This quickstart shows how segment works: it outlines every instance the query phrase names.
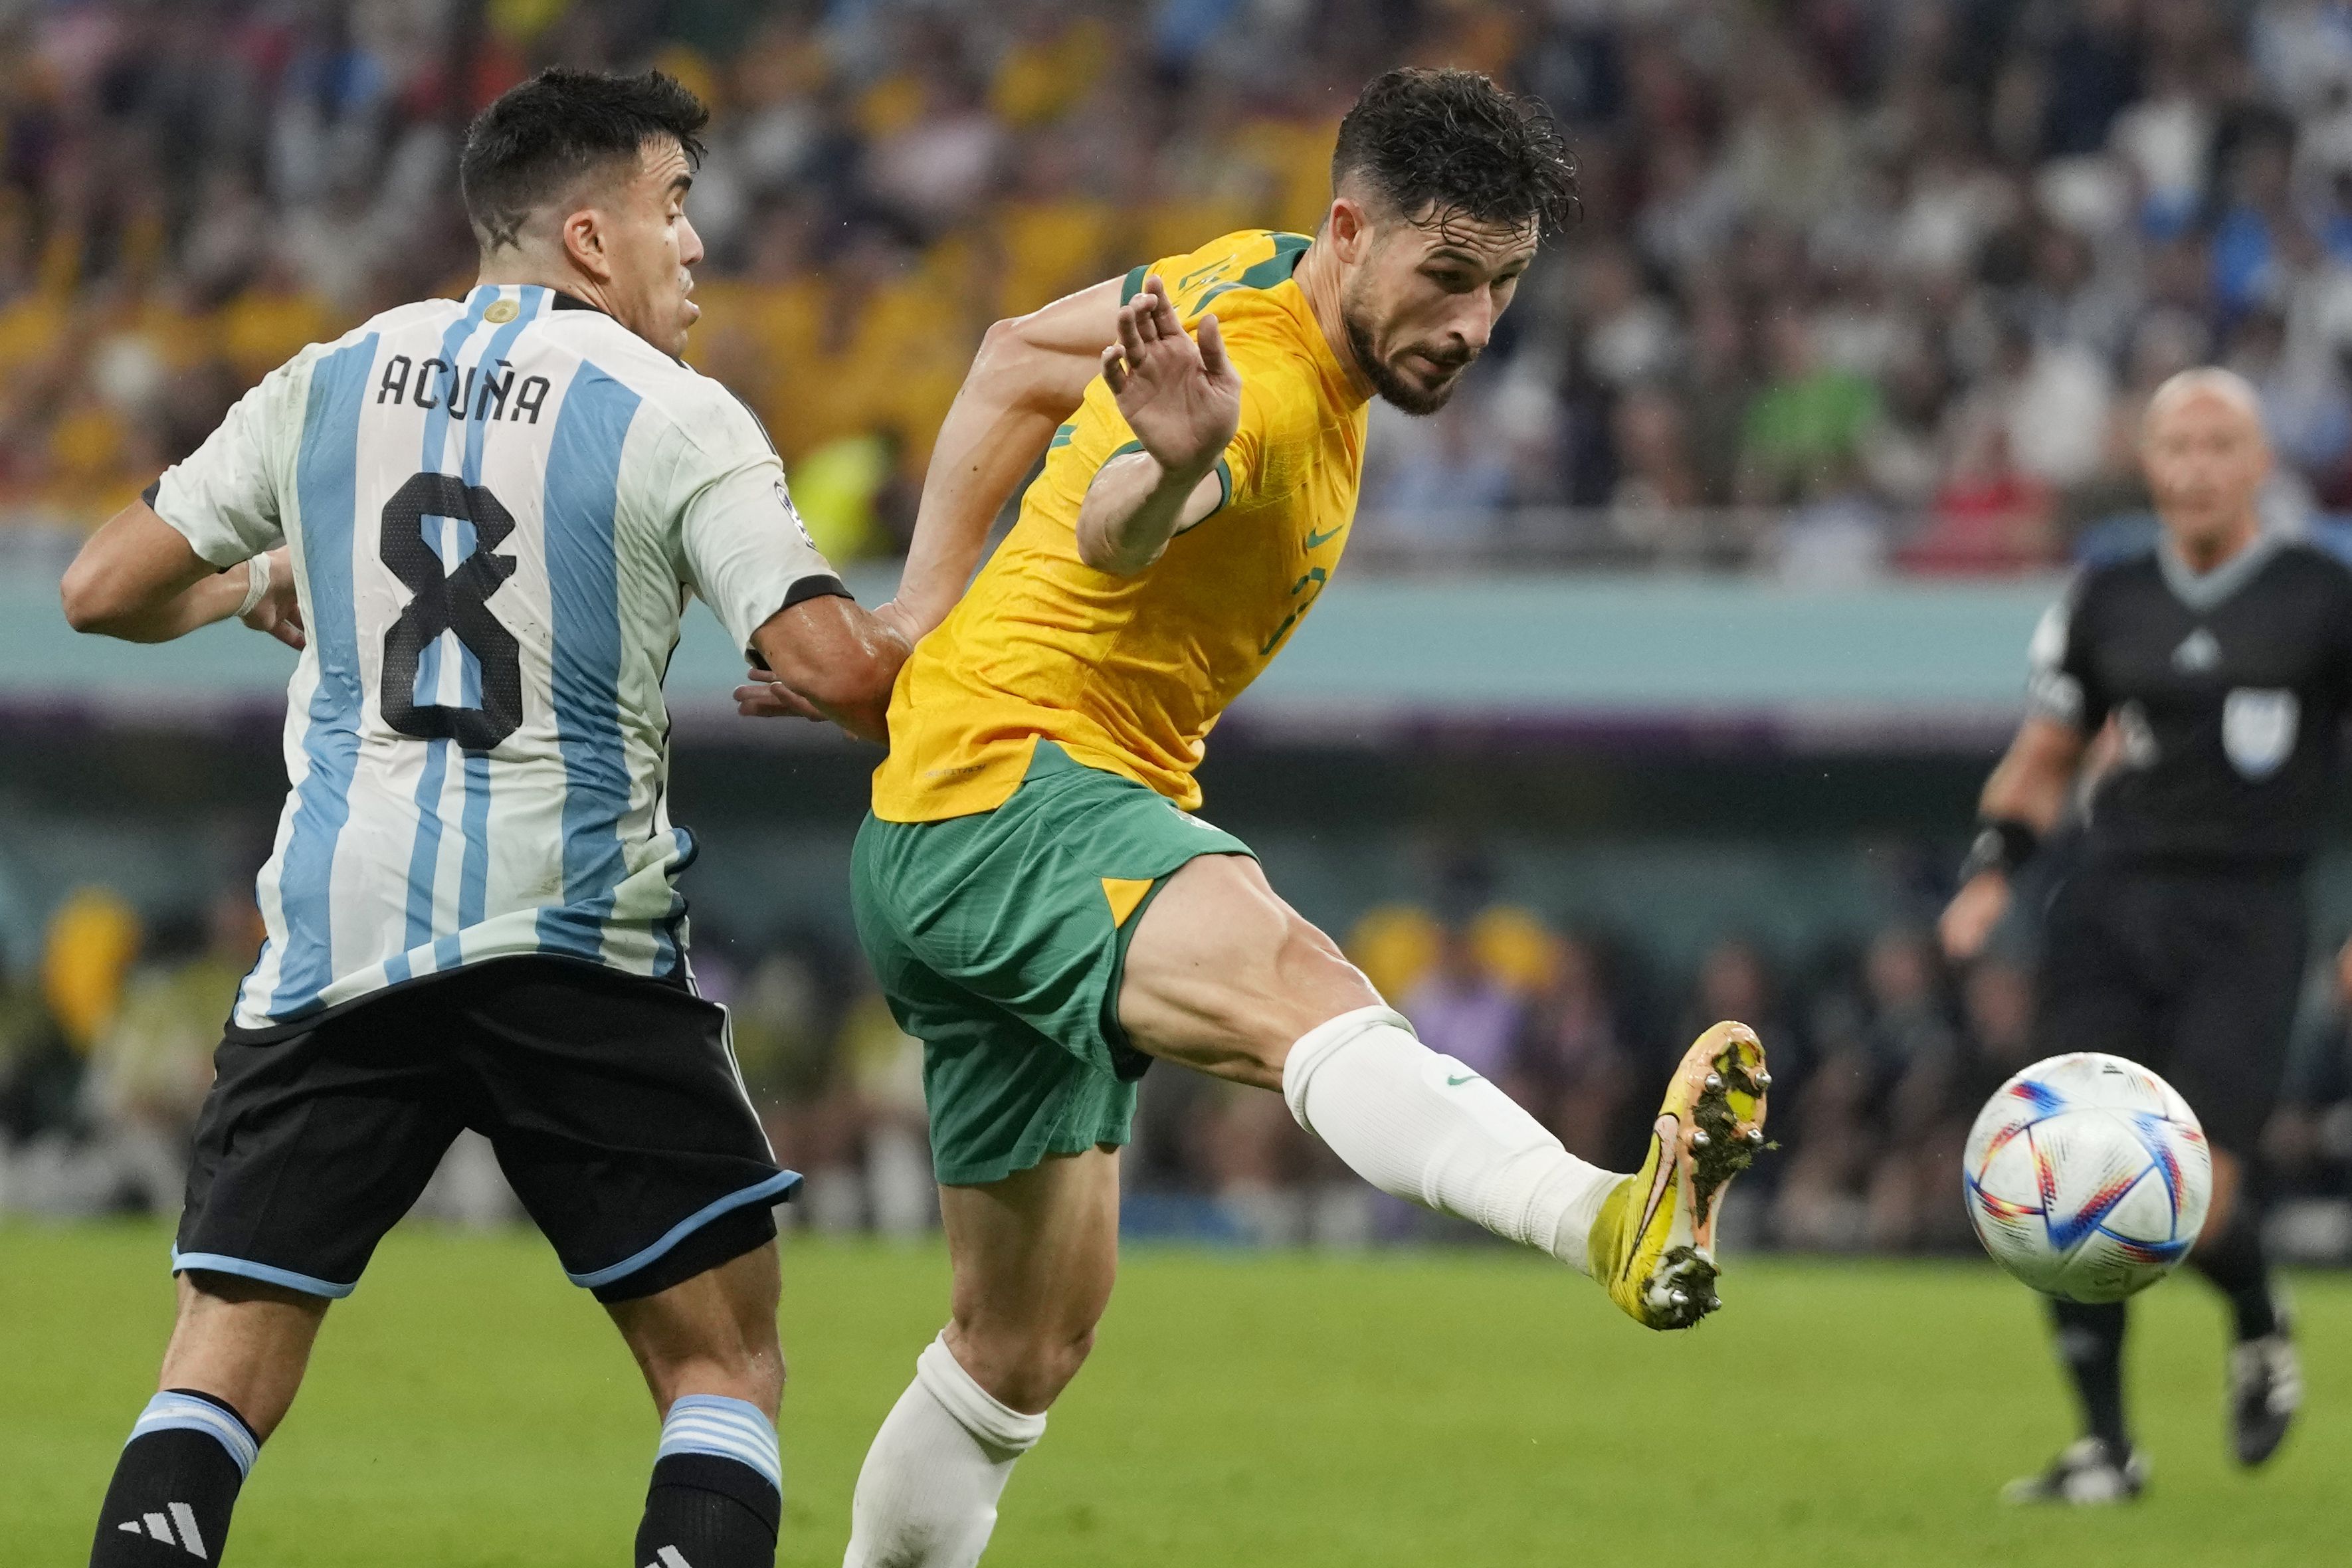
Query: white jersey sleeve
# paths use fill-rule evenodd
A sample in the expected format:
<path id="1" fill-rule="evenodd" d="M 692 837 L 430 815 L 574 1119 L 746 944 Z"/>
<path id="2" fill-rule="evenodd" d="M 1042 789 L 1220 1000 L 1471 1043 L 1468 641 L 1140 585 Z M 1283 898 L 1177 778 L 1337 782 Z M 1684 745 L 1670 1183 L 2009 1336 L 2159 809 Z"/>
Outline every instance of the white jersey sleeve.
<path id="1" fill-rule="evenodd" d="M 791 500 L 781 462 L 754 417 L 722 389 L 708 402 L 709 421 L 701 429 L 685 433 L 672 479 L 671 504 L 679 521 L 680 576 L 715 611 L 737 646 L 751 655 L 751 637 L 766 621 L 786 606 L 818 595 L 846 593 L 835 572 L 814 543 Z"/>
<path id="2" fill-rule="evenodd" d="M 200 559 L 223 569 L 282 544 L 281 490 L 282 454 L 300 439 L 304 393 L 313 355 L 305 353 L 273 372 L 241 397 L 220 425 L 191 456 L 165 470 L 149 498 L 152 510 L 185 538 Z"/>

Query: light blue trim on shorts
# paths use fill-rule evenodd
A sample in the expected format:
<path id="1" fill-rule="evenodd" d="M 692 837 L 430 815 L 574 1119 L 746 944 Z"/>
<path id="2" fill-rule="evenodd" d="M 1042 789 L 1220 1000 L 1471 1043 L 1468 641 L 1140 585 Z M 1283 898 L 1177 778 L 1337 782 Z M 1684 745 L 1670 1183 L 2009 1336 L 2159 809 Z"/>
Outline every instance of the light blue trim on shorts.
<path id="1" fill-rule="evenodd" d="M 652 1245 L 612 1266 L 585 1274 L 566 1274 L 573 1285 L 593 1289 L 614 1282 L 655 1262 L 693 1232 L 728 1212 L 761 1200 L 779 1201 L 803 1183 L 803 1176 L 788 1169 L 747 1188 L 717 1199 L 674 1226 Z"/>
<path id="2" fill-rule="evenodd" d="M 172 1255 L 172 1272 L 176 1275 L 191 1268 L 243 1277 L 332 1300 L 349 1297 L 355 1289 L 357 1281 L 338 1284 L 268 1265 L 212 1253 L 181 1253 L 174 1246 Z"/>

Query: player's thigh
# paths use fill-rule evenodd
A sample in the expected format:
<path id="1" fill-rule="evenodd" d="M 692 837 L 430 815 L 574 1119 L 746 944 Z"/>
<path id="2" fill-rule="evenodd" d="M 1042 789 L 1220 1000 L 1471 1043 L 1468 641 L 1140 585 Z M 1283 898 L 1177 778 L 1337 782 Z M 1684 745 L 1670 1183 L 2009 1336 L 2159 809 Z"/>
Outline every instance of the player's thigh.
<path id="1" fill-rule="evenodd" d="M 328 1300 L 351 1293 L 383 1235 L 412 1206 L 463 1123 L 462 1089 L 432 1024 L 431 983 L 357 1002 L 309 1026 L 256 1032 L 231 1028 L 215 1056 L 215 1079 L 198 1117 L 173 1267 L 252 1281 Z"/>
<path id="2" fill-rule="evenodd" d="M 2187 979 L 2167 1030 L 2168 1049 L 2155 1066 L 2189 1103 L 2214 1150 L 2249 1164 L 2257 1155 L 2263 1131 L 2275 1107 L 2300 995 L 2306 956 L 2305 910 L 2301 885 L 2289 878 L 2216 889 L 2198 901 L 2194 922 L 2183 910 L 2182 963 Z"/>
<path id="3" fill-rule="evenodd" d="M 775 1415 L 784 1377 L 784 1363 L 777 1326 L 781 1285 L 777 1248 L 773 1240 L 650 1295 L 608 1302 L 606 1309 L 640 1366 L 659 1411 L 666 1417 L 674 1400 L 688 1394 L 716 1394 L 745 1400 Z"/>
<path id="4" fill-rule="evenodd" d="M 769 1244 L 776 1234 L 771 1209 L 798 1184 L 798 1175 L 780 1169 L 736 1070 L 724 1012 L 678 983 L 638 976 L 573 960 L 527 956 L 479 964 L 463 1010 L 450 1021 L 472 1093 L 468 1121 L 491 1141 L 502 1169 L 528 1213 L 551 1243 L 568 1277 L 608 1304 L 652 1296 Z"/>
<path id="5" fill-rule="evenodd" d="M 1119 1200 L 1118 1155 L 1111 1150 L 1094 1150 L 1052 1158 L 992 1184 L 941 1187 L 942 1215 L 953 1272 L 950 1348 L 974 1379 L 1006 1405 L 1032 1414 L 1048 1405 L 1085 1360 L 1115 1282 Z"/>
<path id="6" fill-rule="evenodd" d="M 1231 855 L 1197 858 L 1172 875 L 1144 913 L 1128 948 L 1118 1006 L 1119 1022 L 1135 1046 L 1148 1054 L 1262 1087 L 1277 1089 L 1289 1046 L 1315 1026 L 1345 1012 L 1382 1004 L 1377 991 L 1332 941 L 1276 895 L 1255 858 Z"/>

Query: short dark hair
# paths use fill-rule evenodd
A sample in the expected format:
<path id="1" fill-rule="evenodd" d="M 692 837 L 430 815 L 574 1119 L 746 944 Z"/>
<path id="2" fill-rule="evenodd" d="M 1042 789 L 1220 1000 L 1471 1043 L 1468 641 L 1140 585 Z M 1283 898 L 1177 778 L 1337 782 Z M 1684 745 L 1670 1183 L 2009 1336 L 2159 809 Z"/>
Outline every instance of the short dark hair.
<path id="1" fill-rule="evenodd" d="M 460 162 L 461 188 L 468 217 L 485 250 L 510 245 L 531 213 L 602 163 L 637 158 L 648 141 L 674 136 L 693 165 L 698 166 L 704 150 L 697 136 L 710 117 L 704 103 L 677 79 L 656 70 L 627 76 L 551 66 L 498 97 L 468 127 Z"/>
<path id="2" fill-rule="evenodd" d="M 1579 213 L 1576 162 L 1549 110 L 1538 100 L 1507 92 L 1483 73 L 1464 69 L 1398 68 L 1370 82 L 1340 123 L 1331 163 L 1335 195 L 1352 176 L 1408 218 L 1442 224 L 1454 217 L 1510 226 L 1534 221 L 1544 237 L 1558 235 Z"/>

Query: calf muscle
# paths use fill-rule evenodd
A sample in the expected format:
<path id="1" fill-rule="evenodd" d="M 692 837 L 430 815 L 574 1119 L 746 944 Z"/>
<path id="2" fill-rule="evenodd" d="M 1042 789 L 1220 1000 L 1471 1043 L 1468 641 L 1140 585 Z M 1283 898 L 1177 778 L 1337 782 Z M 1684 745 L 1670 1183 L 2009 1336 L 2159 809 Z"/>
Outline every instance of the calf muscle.
<path id="1" fill-rule="evenodd" d="M 194 1270 L 179 1277 L 177 1315 L 159 1378 L 159 1388 L 196 1390 L 231 1405 L 257 1437 L 266 1440 L 287 1414 L 306 1372 L 308 1359 L 329 1303 L 323 1299 L 233 1276 Z"/>

